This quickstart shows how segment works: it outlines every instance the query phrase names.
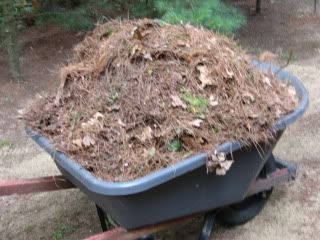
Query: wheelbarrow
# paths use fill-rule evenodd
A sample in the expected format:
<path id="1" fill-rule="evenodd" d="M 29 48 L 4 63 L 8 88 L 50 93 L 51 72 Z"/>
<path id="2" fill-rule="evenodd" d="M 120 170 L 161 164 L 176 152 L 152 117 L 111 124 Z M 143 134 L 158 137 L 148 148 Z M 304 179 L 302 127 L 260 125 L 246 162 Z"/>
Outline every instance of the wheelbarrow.
<path id="1" fill-rule="evenodd" d="M 26 131 L 37 144 L 48 152 L 52 157 L 63 176 L 55 178 L 46 178 L 44 186 L 41 179 L 29 180 L 30 191 L 24 181 L 15 183 L 6 181 L 0 184 L 0 195 L 8 195 L 14 193 L 26 193 L 40 191 L 63 189 L 75 186 L 85 193 L 96 204 L 102 229 L 106 230 L 105 220 L 108 215 L 120 227 L 91 238 L 94 239 L 133 239 L 162 230 L 198 214 L 206 212 L 200 239 L 210 239 L 215 221 L 230 226 L 242 224 L 254 218 L 262 209 L 271 195 L 273 187 L 281 183 L 295 179 L 296 173 L 296 166 L 283 161 L 275 157 L 272 152 L 277 142 L 288 125 L 294 122 L 303 115 L 308 105 L 308 92 L 298 78 L 285 71 L 265 63 L 253 62 L 257 67 L 266 71 L 270 70 L 274 72 L 279 80 L 288 81 L 294 86 L 299 97 L 299 105 L 294 111 L 278 120 L 273 127 L 275 137 L 272 142 L 259 144 L 259 149 L 254 146 L 244 146 L 239 142 L 226 142 L 218 147 L 216 151 L 225 153 L 234 159 L 234 163 L 225 176 L 219 176 L 215 174 L 207 174 L 206 163 L 208 154 L 199 154 L 186 159 L 174 165 L 152 173 L 144 177 L 131 181 L 119 183 L 101 180 L 96 177 L 83 167 L 61 152 L 56 151 L 47 138 L 30 129 Z"/>

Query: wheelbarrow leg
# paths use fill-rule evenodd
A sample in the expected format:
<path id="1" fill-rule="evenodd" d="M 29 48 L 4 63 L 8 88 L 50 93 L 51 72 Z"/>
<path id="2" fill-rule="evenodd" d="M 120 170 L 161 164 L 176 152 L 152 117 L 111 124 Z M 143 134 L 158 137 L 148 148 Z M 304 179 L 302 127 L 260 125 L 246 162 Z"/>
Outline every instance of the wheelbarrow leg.
<path id="1" fill-rule="evenodd" d="M 216 219 L 215 220 L 217 212 L 216 210 L 213 211 L 209 212 L 205 214 L 202 230 L 199 237 L 199 240 L 210 240 L 214 227 Z"/>
<path id="2" fill-rule="evenodd" d="M 103 232 L 107 231 L 108 230 L 107 227 L 105 219 L 105 214 L 103 210 L 97 205 L 96 206 L 97 211 L 101 226 Z"/>

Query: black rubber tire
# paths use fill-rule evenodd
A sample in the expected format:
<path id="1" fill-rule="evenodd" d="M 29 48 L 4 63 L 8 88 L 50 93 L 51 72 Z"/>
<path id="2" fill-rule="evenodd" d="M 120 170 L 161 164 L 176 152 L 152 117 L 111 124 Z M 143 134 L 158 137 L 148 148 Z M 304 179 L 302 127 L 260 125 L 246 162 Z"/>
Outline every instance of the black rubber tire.
<path id="1" fill-rule="evenodd" d="M 243 200 L 242 202 L 231 205 L 224 208 L 217 214 L 217 221 L 222 225 L 231 227 L 244 224 L 251 220 L 259 214 L 267 202 L 271 194 L 273 189 L 254 195 Z M 265 177 L 269 173 L 276 170 L 276 164 L 273 156 L 270 157 L 259 175 L 261 177 Z"/>

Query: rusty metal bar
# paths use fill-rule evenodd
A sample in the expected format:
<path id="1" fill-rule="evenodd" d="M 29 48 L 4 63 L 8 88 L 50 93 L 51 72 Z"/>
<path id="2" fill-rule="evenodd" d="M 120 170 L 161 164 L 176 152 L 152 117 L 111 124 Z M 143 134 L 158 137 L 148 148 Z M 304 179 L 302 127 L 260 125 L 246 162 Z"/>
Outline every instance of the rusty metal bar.
<path id="1" fill-rule="evenodd" d="M 194 218 L 196 215 L 190 215 L 192 216 L 183 217 L 178 219 L 172 220 L 154 225 L 148 226 L 143 228 L 130 231 L 128 231 L 125 229 L 120 227 L 112 230 L 95 235 L 85 239 L 83 240 L 135 240 L 139 238 L 140 237 L 156 233 L 174 226 L 185 222 L 190 220 Z"/>
<path id="2" fill-rule="evenodd" d="M 20 194 L 18 195 L 25 194 L 43 192 L 49 191 L 53 191 L 65 189 L 75 188 L 75 186 L 62 176 L 52 176 L 48 177 L 43 177 L 30 179 L 8 180 L 0 180 L 0 196 L 6 196 L 16 194 Z"/>
<path id="3" fill-rule="evenodd" d="M 282 168 L 284 169 L 279 169 L 274 172 L 267 177 L 269 178 L 262 179 L 258 179 L 251 184 L 248 191 L 247 196 L 250 196 L 266 190 L 268 190 L 275 186 L 276 186 L 282 183 L 290 181 L 292 178 L 292 177 L 288 169 L 286 168 Z"/>
<path id="4" fill-rule="evenodd" d="M 128 231 L 120 227 L 114 229 L 104 232 L 103 232 L 99 234 L 94 235 L 83 240 L 109 240 L 118 239 L 118 235 L 119 236 L 122 234 L 126 234 L 127 232 Z"/>

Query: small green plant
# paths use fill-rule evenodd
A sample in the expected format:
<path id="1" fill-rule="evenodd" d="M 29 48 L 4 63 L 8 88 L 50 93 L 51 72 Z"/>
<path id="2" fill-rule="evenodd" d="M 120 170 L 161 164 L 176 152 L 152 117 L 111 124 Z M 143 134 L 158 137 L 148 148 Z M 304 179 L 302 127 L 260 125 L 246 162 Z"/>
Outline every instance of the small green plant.
<path id="1" fill-rule="evenodd" d="M 110 94 L 109 99 L 108 99 L 111 104 L 115 104 L 118 100 L 119 99 L 119 95 L 118 92 L 114 92 Z"/>
<path id="2" fill-rule="evenodd" d="M 14 146 L 14 144 L 8 140 L 0 140 L 0 150 L 6 148 L 13 148 Z"/>
<path id="3" fill-rule="evenodd" d="M 75 228 L 71 226 L 63 224 L 60 225 L 56 228 L 52 234 L 52 239 L 55 240 L 60 240 L 65 239 L 65 235 L 73 233 L 75 230 Z"/>
<path id="4" fill-rule="evenodd" d="M 187 104 L 189 112 L 200 113 L 204 114 L 203 113 L 207 112 L 209 103 L 207 99 L 197 96 L 194 95 L 190 93 L 185 93 L 184 95 L 183 93 L 182 100 Z"/>
<path id="5" fill-rule="evenodd" d="M 168 146 L 168 150 L 172 152 L 177 152 L 181 150 L 182 146 L 181 142 L 177 139 L 174 139 L 174 140 L 170 142 Z"/>
<path id="6" fill-rule="evenodd" d="M 213 127 L 212 130 L 212 131 L 214 134 L 218 134 L 220 131 L 221 130 L 217 127 Z"/>

